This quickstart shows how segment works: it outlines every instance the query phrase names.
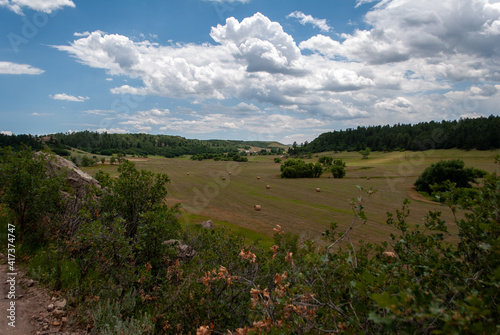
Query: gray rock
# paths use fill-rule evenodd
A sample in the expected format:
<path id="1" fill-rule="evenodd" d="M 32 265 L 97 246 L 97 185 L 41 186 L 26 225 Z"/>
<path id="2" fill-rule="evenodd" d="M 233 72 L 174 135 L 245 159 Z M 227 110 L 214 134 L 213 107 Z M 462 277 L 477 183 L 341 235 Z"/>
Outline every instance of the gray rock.
<path id="1" fill-rule="evenodd" d="M 212 229 L 214 228 L 214 224 L 213 224 L 212 220 L 208 219 L 210 220 L 205 221 L 201 223 L 202 228 L 207 229 Z"/>
<path id="2" fill-rule="evenodd" d="M 53 316 L 57 318 L 61 318 L 65 316 L 66 316 L 66 312 L 62 310 L 54 310 L 52 314 L 53 314 Z"/>
<path id="3" fill-rule="evenodd" d="M 67 304 L 67 303 L 66 299 L 65 299 L 58 301 L 54 302 L 54 307 L 57 309 L 61 310 L 65 308 Z"/>
<path id="4" fill-rule="evenodd" d="M 34 154 L 34 158 L 41 157 L 47 161 L 47 171 L 49 175 L 57 175 L 62 171 L 66 173 L 66 179 L 71 187 L 77 192 L 84 191 L 86 186 L 93 186 L 100 187 L 99 182 L 88 174 L 79 169 L 75 164 L 68 160 L 60 156 L 56 155 L 50 155 L 46 153 L 41 152 L 37 152 Z"/>
<path id="5" fill-rule="evenodd" d="M 171 239 L 163 242 L 164 245 L 173 246 L 177 247 L 176 248 L 177 253 L 177 257 L 182 260 L 187 261 L 191 259 L 196 255 L 196 251 L 191 247 L 188 245 L 184 244 L 184 242 L 180 240 Z"/>

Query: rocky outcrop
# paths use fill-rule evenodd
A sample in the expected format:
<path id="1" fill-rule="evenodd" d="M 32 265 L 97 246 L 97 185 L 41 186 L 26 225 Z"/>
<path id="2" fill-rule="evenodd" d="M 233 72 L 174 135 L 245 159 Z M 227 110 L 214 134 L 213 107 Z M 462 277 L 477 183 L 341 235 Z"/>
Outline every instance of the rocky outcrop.
<path id="1" fill-rule="evenodd" d="M 47 163 L 47 171 L 50 175 L 54 176 L 61 173 L 61 172 L 65 174 L 65 178 L 70 186 L 77 192 L 83 192 L 87 186 L 93 186 L 100 187 L 99 182 L 88 174 L 79 169 L 75 164 L 68 160 L 60 156 L 56 155 L 50 155 L 46 153 L 42 152 L 37 152 L 33 156 L 38 157 L 43 156 Z"/>

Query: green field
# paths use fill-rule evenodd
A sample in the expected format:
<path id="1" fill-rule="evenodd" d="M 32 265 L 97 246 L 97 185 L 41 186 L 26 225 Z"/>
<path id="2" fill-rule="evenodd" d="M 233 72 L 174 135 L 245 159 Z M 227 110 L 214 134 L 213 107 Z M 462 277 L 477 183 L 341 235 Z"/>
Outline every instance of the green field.
<path id="1" fill-rule="evenodd" d="M 271 237 L 276 224 L 287 230 L 309 238 L 320 238 L 332 221 L 338 222 L 341 229 L 351 223 L 353 217 L 349 200 L 361 195 L 357 185 L 367 188 L 373 187 L 378 192 L 366 200 L 365 211 L 369 219 L 367 223 L 354 231 L 351 236 L 354 241 L 377 241 L 388 240 L 392 228 L 386 224 L 387 213 L 400 209 L 404 197 L 412 200 L 410 222 L 416 224 L 422 222 L 429 210 L 440 210 L 450 226 L 450 230 L 454 231 L 451 212 L 445 207 L 419 199 L 412 186 L 419 174 L 429 165 L 440 160 L 458 158 L 464 160 L 466 165 L 492 172 L 499 172 L 500 166 L 494 163 L 494 157 L 499 151 L 430 150 L 422 152 L 372 152 L 369 159 L 362 159 L 358 152 L 324 153 L 318 155 L 329 155 L 347 162 L 346 177 L 342 179 L 334 179 L 329 172 L 318 179 L 280 179 L 280 164 L 273 163 L 274 156 L 251 156 L 248 163 L 225 162 L 209 160 L 193 161 L 186 157 L 169 159 L 161 157 L 151 157 L 146 159 L 130 158 L 139 168 L 168 174 L 172 182 L 168 185 L 169 195 L 167 200 L 169 204 L 181 203 L 184 209 L 183 220 L 186 224 L 198 223 L 209 218 L 217 224 L 233 228 L 245 235 L 262 234 Z M 116 175 L 117 166 L 100 165 L 83 170 L 93 175 L 99 168 Z M 262 211 L 255 211 L 253 205 L 261 205 Z M 310 161 L 316 162 L 318 156 L 314 156 Z"/>

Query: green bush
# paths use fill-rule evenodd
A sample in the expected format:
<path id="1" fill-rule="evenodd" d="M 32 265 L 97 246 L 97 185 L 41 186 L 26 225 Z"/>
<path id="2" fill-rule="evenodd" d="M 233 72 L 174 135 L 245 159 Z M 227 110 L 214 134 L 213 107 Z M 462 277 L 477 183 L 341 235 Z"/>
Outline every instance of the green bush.
<path id="1" fill-rule="evenodd" d="M 43 244 L 46 238 L 48 221 L 55 218 L 62 210 L 62 202 L 60 191 L 66 189 L 63 176 L 49 176 L 47 169 L 48 163 L 54 157 L 47 154 L 41 154 L 36 157 L 30 149 L 26 148 L 17 152 L 13 152 L 7 149 L 4 150 L 2 162 L 0 166 L 0 189 L 3 193 L 0 199 L 1 203 L 11 210 L 15 217 L 16 230 L 21 241 L 25 241 L 25 250 L 29 243 L 35 249 Z"/>
<path id="2" fill-rule="evenodd" d="M 324 165 L 325 166 L 331 166 L 333 163 L 334 158 L 330 156 L 321 156 L 318 161 Z"/>
<path id="3" fill-rule="evenodd" d="M 344 177 L 346 173 L 345 169 L 346 163 L 339 159 L 340 160 L 335 160 L 331 166 L 330 169 L 332 173 L 334 178 L 342 178 Z"/>
<path id="4" fill-rule="evenodd" d="M 281 174 L 281 178 L 319 178 L 323 172 L 323 166 L 319 163 L 314 164 L 312 163 L 306 163 L 300 159 L 289 159 L 282 164 L 280 169 L 282 173 Z"/>
<path id="5" fill-rule="evenodd" d="M 486 174 L 484 171 L 472 168 L 465 168 L 465 164 L 462 160 L 454 159 L 455 160 L 442 161 L 435 163 L 426 168 L 416 181 L 414 184 L 419 192 L 426 192 L 430 194 L 439 191 L 448 191 L 445 182 L 449 181 L 456 184 L 457 187 L 464 188 L 470 188 L 472 183 L 476 183 L 476 178 L 482 177 Z"/>

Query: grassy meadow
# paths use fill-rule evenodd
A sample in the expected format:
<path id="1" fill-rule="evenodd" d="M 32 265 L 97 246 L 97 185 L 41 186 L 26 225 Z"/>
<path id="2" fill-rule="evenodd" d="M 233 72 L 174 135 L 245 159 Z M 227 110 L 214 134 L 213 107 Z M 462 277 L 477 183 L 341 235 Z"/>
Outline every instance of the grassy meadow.
<path id="1" fill-rule="evenodd" d="M 458 158 L 464 160 L 466 165 L 492 172 L 499 172 L 500 166 L 494 163 L 495 151 L 430 150 L 422 152 L 372 152 L 368 159 L 362 159 L 358 152 L 323 153 L 305 161 L 316 162 L 320 156 L 329 155 L 347 162 L 346 175 L 343 179 L 334 179 L 330 173 L 324 173 L 320 179 L 280 179 L 280 164 L 274 163 L 275 156 L 250 156 L 248 163 L 227 162 L 210 160 L 192 161 L 187 157 L 166 159 L 162 157 L 130 158 L 139 168 L 168 174 L 171 182 L 167 187 L 169 191 L 167 202 L 171 204 L 182 203 L 182 219 L 184 224 L 196 224 L 211 218 L 216 225 L 224 225 L 253 240 L 262 235 L 264 245 L 270 244 L 275 225 L 281 225 L 282 229 L 312 238 L 320 238 L 332 221 L 339 222 L 339 232 L 352 222 L 353 216 L 349 200 L 362 194 L 356 186 L 378 190 L 364 203 L 369 222 L 350 233 L 353 241 L 387 241 L 392 228 L 386 224 L 387 213 L 400 209 L 404 197 L 411 200 L 409 221 L 415 224 L 421 223 L 429 210 L 439 210 L 450 225 L 450 231 L 455 231 L 450 210 L 442 205 L 427 201 L 411 187 L 424 168 L 437 161 Z M 116 176 L 117 165 L 99 165 L 83 169 L 93 176 L 100 168 Z M 254 205 L 261 205 L 261 211 L 254 211 Z"/>

